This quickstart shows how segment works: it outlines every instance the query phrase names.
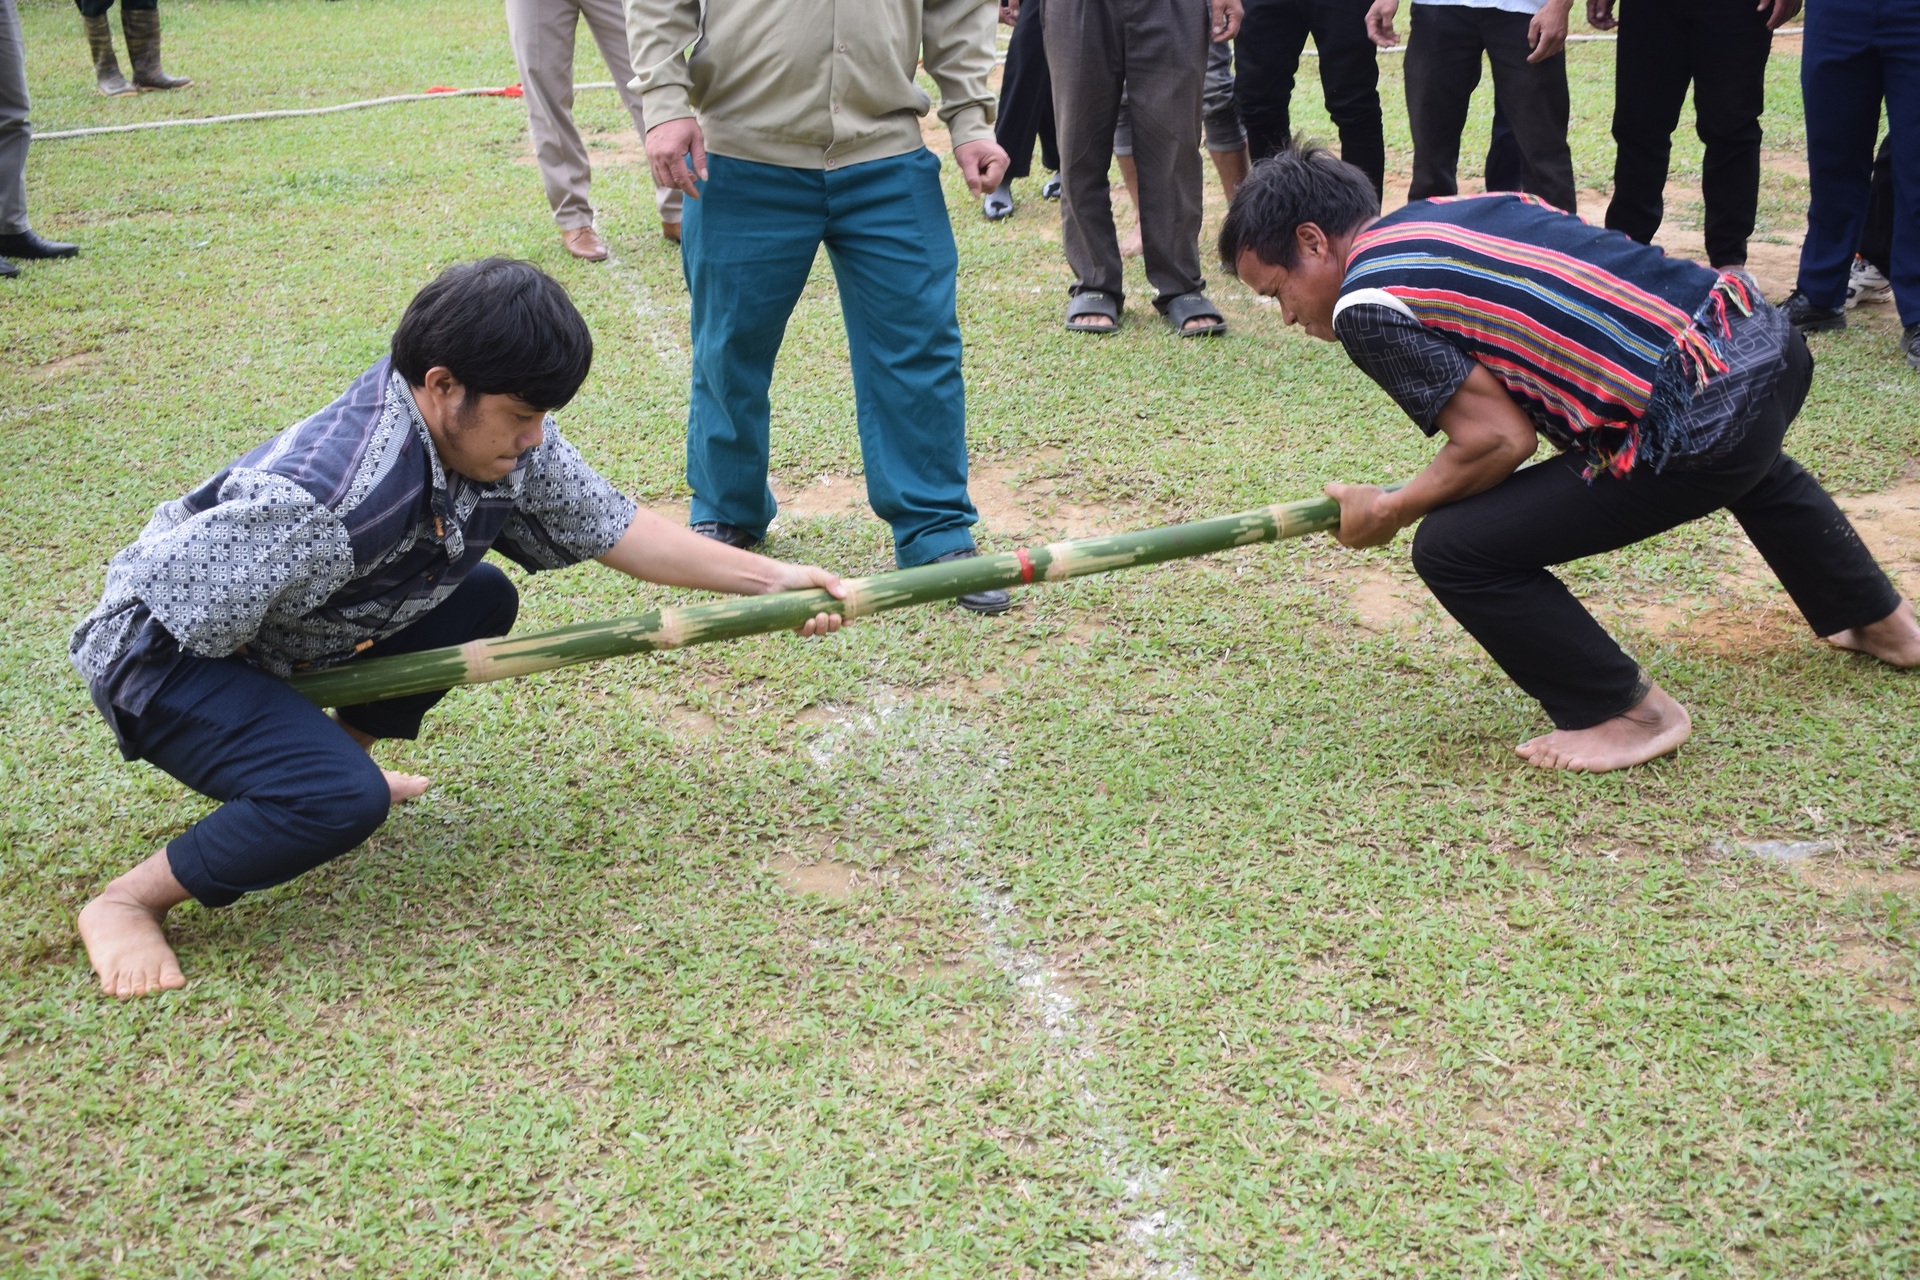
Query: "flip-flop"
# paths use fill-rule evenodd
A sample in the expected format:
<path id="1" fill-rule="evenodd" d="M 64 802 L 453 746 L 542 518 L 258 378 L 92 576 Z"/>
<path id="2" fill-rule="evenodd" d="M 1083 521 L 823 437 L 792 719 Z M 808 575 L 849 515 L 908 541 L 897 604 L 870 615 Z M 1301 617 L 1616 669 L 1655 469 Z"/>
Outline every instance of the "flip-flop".
<path id="1" fill-rule="evenodd" d="M 983 201 L 983 214 L 989 220 L 1001 220 L 1011 216 L 1015 210 L 1015 204 L 1011 196 L 1010 187 L 1002 187 L 986 194 Z"/>
<path id="2" fill-rule="evenodd" d="M 1215 305 L 1201 292 L 1195 291 L 1171 298 L 1164 312 L 1165 321 L 1182 338 L 1215 335 L 1226 332 L 1226 321 Z M 1188 323 L 1196 319 L 1208 319 L 1211 323 L 1189 328 Z"/>
<path id="3" fill-rule="evenodd" d="M 1040 190 L 1042 198 L 1050 200 L 1059 200 L 1062 196 L 1062 179 L 1058 173 L 1053 173 L 1047 179 Z"/>
<path id="4" fill-rule="evenodd" d="M 1090 290 L 1074 294 L 1069 300 L 1066 315 L 1066 329 L 1073 332 L 1108 334 L 1118 331 L 1121 310 L 1121 299 L 1104 291 Z M 1075 322 L 1087 316 L 1103 316 L 1112 322 L 1105 326 Z"/>

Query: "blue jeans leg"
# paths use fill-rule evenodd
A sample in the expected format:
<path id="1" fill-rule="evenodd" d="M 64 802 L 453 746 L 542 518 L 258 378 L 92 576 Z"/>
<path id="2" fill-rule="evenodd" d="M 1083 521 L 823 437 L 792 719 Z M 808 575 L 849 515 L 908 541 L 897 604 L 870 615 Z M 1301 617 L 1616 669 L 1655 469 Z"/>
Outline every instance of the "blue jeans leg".
<path id="1" fill-rule="evenodd" d="M 924 149 L 909 154 L 827 172 L 826 244 L 839 287 L 850 349 L 860 437 L 870 505 L 893 529 L 897 562 L 910 567 L 974 545 L 970 529 L 978 517 L 968 497 L 962 348 L 956 309 L 957 252 L 939 179 L 940 160 Z"/>
<path id="2" fill-rule="evenodd" d="M 1883 94 L 1882 55 L 1875 42 L 1876 6 L 1873 0 L 1822 0 L 1806 13 L 1801 67 L 1810 187 L 1807 231 L 1800 258 L 1797 286 L 1815 307 L 1837 308 L 1843 305 L 1850 265 L 1865 222 L 1872 165 Z"/>
<path id="3" fill-rule="evenodd" d="M 825 229 L 825 174 L 710 155 L 708 180 L 701 185 L 701 198 L 685 202 L 682 260 L 691 298 L 692 374 L 687 442 L 687 481 L 693 493 L 691 522 L 722 521 L 763 536 L 777 509 L 767 479 L 769 452 L 769 387 L 788 319 L 803 289 Z"/>

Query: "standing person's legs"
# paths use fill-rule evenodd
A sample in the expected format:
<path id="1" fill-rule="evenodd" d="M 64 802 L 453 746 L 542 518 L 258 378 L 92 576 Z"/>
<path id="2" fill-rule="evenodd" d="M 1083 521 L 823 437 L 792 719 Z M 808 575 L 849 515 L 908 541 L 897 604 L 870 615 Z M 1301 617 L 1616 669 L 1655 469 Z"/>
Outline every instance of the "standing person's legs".
<path id="1" fill-rule="evenodd" d="M 996 140 L 1008 153 L 1010 162 L 1006 177 L 1009 181 L 1030 176 L 1035 141 L 1041 136 L 1043 114 L 1050 117 L 1052 89 L 1040 27 L 1039 3 L 1029 3 L 1022 8 L 1009 40 L 995 129 Z"/>
<path id="2" fill-rule="evenodd" d="M 1201 102 L 1210 43 L 1210 13 L 1205 0 L 1127 0 L 1128 95 L 1133 108 L 1134 160 L 1139 172 L 1141 226 L 1146 274 L 1156 290 L 1155 307 L 1163 312 L 1173 298 L 1205 288 L 1197 245 L 1202 221 Z"/>
<path id="3" fill-rule="evenodd" d="M 1570 213 L 1577 212 L 1577 199 L 1568 134 L 1570 103 L 1564 51 L 1538 63 L 1528 63 L 1530 15 L 1496 10 L 1478 10 L 1479 21 L 1495 84 L 1526 166 L 1525 190 Z"/>
<path id="4" fill-rule="evenodd" d="M 1801 62 L 1810 191 L 1806 233 L 1795 286 L 1814 308 L 1842 308 L 1850 266 L 1863 226 L 1883 93 L 1882 58 L 1874 43 L 1875 7 L 1871 0 L 1824 0 L 1805 15 Z M 1897 175 L 1899 131 L 1894 129 Z"/>
<path id="5" fill-rule="evenodd" d="M 624 7 L 619 0 L 578 0 L 581 14 L 585 19 L 619 95 L 634 124 L 638 136 L 644 144 L 647 129 L 639 94 L 629 86 L 634 74 L 631 66 Z M 683 194 L 677 188 L 655 187 L 656 208 L 663 227 L 676 226 L 682 221 Z"/>
<path id="6" fill-rule="evenodd" d="M 1065 256 L 1076 277 L 1069 293 L 1096 291 L 1124 299 L 1124 271 L 1111 203 L 1109 174 L 1113 157 L 1113 139 L 1125 77 L 1127 52 L 1107 0 L 1048 0 L 1043 11 L 1044 48 L 1051 74 L 1062 178 L 1062 239 Z"/>
<path id="7" fill-rule="evenodd" d="M 1223 40 L 1212 42 L 1205 75 L 1202 109 L 1202 127 L 1203 141 L 1220 179 L 1225 197 L 1230 201 L 1248 172 L 1247 134 L 1239 119 L 1234 100 L 1235 80 L 1232 42 Z"/>
<path id="8" fill-rule="evenodd" d="M 1745 0 L 1698 0 L 1687 36 L 1693 68 L 1696 130 L 1705 147 L 1702 182 L 1705 211 L 1704 244 L 1709 263 L 1716 269 L 1744 265 L 1757 214 L 1763 134 L 1760 118 L 1765 106 L 1765 75 L 1772 39 L 1763 14 Z"/>
<path id="9" fill-rule="evenodd" d="M 1247 133 L 1249 158 L 1254 162 L 1273 156 L 1291 145 L 1290 101 L 1302 52 L 1310 31 L 1304 0 L 1249 0 L 1235 44 L 1236 74 L 1234 92 L 1237 114 Z"/>
<path id="10" fill-rule="evenodd" d="M 1525 165 L 1514 137 L 1511 124 L 1496 93 L 1490 131 L 1488 151 L 1483 166 L 1483 188 L 1487 193 L 1524 191 Z"/>
<path id="11" fill-rule="evenodd" d="M 592 226 L 593 212 L 589 198 L 590 172 L 586 149 L 571 116 L 574 96 L 573 70 L 575 35 L 580 12 L 578 0 L 506 0 L 506 16 L 512 50 L 520 75 L 535 155 L 551 211 L 561 232 Z"/>
<path id="12" fill-rule="evenodd" d="M 1665 216 L 1663 195 L 1670 164 L 1671 142 L 1696 64 L 1692 61 L 1697 23 L 1690 20 L 1692 8 L 1676 0 L 1621 0 L 1615 59 L 1615 101 L 1611 132 L 1616 145 L 1613 194 L 1603 224 L 1644 244 L 1650 243 Z"/>
<path id="13" fill-rule="evenodd" d="M 1893 226 L 1889 276 L 1902 326 L 1920 325 L 1920 14 L 1913 5 L 1885 7 L 1881 16 L 1880 47 L 1883 61 L 1886 105 L 1892 144 Z"/>
<path id="14" fill-rule="evenodd" d="M 24 41 L 15 0 L 0 0 L 0 234 L 17 234 L 29 230 L 24 177 L 24 171 L 31 138 L 30 105 L 24 62 Z"/>
<path id="15" fill-rule="evenodd" d="M 1404 62 L 1405 93 L 1414 150 L 1408 201 L 1457 194 L 1457 167 L 1461 138 L 1473 92 L 1480 80 L 1483 47 L 1476 10 L 1457 5 L 1414 4 Z"/>
<path id="16" fill-rule="evenodd" d="M 826 175 L 826 244 L 839 288 L 849 344 L 861 445 L 871 506 L 893 528 L 897 563 L 908 568 L 975 545 L 969 529 L 978 518 L 968 497 L 962 345 L 956 310 L 957 254 L 940 182 L 938 157 L 923 149 L 904 156 L 855 165 Z"/>
<path id="17" fill-rule="evenodd" d="M 769 390 L 773 368 L 789 316 L 802 291 L 826 227 L 825 173 L 750 162 L 710 154 L 701 198 L 686 205 L 682 259 L 691 302 L 692 375 L 689 412 L 687 479 L 693 492 L 690 523 L 723 522 L 762 538 L 777 509 L 767 481 L 769 450 Z"/>
<path id="18" fill-rule="evenodd" d="M 1894 232 L 1894 191 L 1892 173 L 1892 139 L 1890 135 L 1883 139 L 1875 158 L 1871 172 L 1867 213 L 1863 226 L 1858 251 L 1859 255 L 1884 276 L 1891 271 L 1891 251 Z"/>
<path id="19" fill-rule="evenodd" d="M 1364 172 L 1378 195 L 1383 195 L 1385 160 L 1382 111 L 1378 88 L 1377 50 L 1365 32 L 1366 0 L 1312 0 L 1312 33 L 1319 56 L 1319 73 L 1327 110 L 1340 135 L 1341 159 Z"/>

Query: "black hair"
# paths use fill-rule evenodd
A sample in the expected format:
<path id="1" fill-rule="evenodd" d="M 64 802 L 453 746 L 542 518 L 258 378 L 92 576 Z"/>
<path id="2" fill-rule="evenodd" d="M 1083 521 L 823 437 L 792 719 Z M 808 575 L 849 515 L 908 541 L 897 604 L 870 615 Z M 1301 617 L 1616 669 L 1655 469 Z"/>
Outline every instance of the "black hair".
<path id="1" fill-rule="evenodd" d="M 1234 275 L 1241 255 L 1250 251 L 1261 261 L 1291 271 L 1298 262 L 1297 227 L 1312 222 L 1330 237 L 1348 233 L 1379 213 L 1379 198 L 1363 172 L 1301 136 L 1288 148 L 1255 164 L 1236 192 L 1222 226 L 1217 244 L 1222 265 Z"/>
<path id="2" fill-rule="evenodd" d="M 570 401 L 584 382 L 591 366 L 593 343 L 588 327 L 562 285 L 529 263 L 499 256 L 450 266 L 414 296 L 392 337 L 391 366 L 415 387 L 423 386 L 429 369 L 447 367 L 465 389 L 464 402 L 483 394 L 509 394 L 538 410 L 557 410 Z"/>

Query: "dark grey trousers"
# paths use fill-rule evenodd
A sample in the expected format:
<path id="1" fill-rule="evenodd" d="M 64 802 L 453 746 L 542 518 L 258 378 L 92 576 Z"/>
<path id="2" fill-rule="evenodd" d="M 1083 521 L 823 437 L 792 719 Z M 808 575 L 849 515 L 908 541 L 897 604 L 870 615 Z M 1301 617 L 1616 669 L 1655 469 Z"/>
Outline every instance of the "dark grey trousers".
<path id="1" fill-rule="evenodd" d="M 1109 193 L 1113 140 L 1124 88 L 1129 100 L 1142 207 L 1139 211 L 1147 277 L 1156 289 L 1155 307 L 1163 311 L 1173 298 L 1203 289 L 1198 243 L 1202 217 L 1201 119 L 1203 88 L 1210 45 L 1210 12 L 1206 0 L 1045 0 L 1042 16 L 1046 54 L 1051 71 L 1063 185 L 1062 225 L 1065 254 L 1077 278 L 1070 292 L 1099 291 L 1124 297 L 1124 275 Z"/>
<path id="2" fill-rule="evenodd" d="M 1470 99 L 1480 80 L 1482 52 L 1490 63 L 1498 97 L 1524 161 L 1523 189 L 1568 212 L 1576 212 L 1576 192 L 1568 139 L 1569 94 L 1564 51 L 1535 65 L 1527 62 L 1530 15 L 1454 4 L 1416 3 L 1413 10 L 1404 69 L 1407 104 L 1414 146 L 1413 174 L 1408 200 L 1457 195 L 1457 161 Z"/>
<path id="3" fill-rule="evenodd" d="M 0 0 L 0 234 L 16 234 L 28 230 L 24 175 L 31 134 L 22 32 L 15 0 Z"/>

